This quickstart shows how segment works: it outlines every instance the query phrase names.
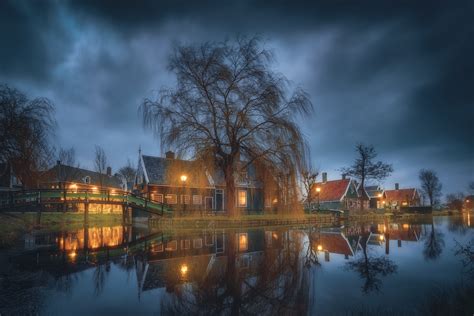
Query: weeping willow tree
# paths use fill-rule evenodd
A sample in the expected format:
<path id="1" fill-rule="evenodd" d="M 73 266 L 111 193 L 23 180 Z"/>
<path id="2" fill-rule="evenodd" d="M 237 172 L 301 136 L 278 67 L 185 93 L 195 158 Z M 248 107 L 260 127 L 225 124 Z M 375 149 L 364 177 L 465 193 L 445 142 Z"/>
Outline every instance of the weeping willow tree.
<path id="1" fill-rule="evenodd" d="M 5 85 L 0 85 L 0 163 L 12 168 L 16 175 L 21 181 L 25 187 L 34 187 L 38 186 L 42 172 L 50 166 L 53 155 L 53 151 L 49 143 L 51 137 L 56 126 L 56 122 L 54 118 L 54 106 L 48 99 L 44 98 L 29 99 L 23 92 Z M 0 170 L 0 174 L 4 171 L 5 170 Z"/>
<path id="2" fill-rule="evenodd" d="M 206 43 L 199 45 L 182 45 L 175 48 L 169 59 L 168 69 L 175 75 L 177 80 L 174 88 L 160 90 L 157 97 L 145 99 L 141 105 L 144 125 L 152 130 L 161 141 L 162 147 L 174 148 L 178 154 L 206 162 L 210 169 L 214 168 L 223 173 L 226 185 L 225 194 L 226 208 L 230 216 L 237 216 L 235 204 L 235 180 L 238 173 L 245 170 L 252 164 L 272 174 L 271 184 L 276 184 L 280 197 L 297 200 L 296 187 L 296 180 L 304 163 L 307 152 L 306 142 L 296 121 L 298 115 L 305 115 L 312 111 L 312 105 L 306 92 L 298 88 L 290 91 L 289 83 L 285 76 L 275 72 L 271 69 L 274 59 L 271 52 L 263 46 L 259 38 L 238 38 L 234 40 L 220 43 Z"/>

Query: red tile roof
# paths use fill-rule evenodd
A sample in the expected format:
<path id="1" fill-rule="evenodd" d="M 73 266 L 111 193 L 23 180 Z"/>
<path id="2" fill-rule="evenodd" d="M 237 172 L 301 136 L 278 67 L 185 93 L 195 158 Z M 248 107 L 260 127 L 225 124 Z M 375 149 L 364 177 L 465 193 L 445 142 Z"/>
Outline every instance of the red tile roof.
<path id="1" fill-rule="evenodd" d="M 336 180 L 328 181 L 324 183 L 320 182 L 313 185 L 316 189 L 318 187 L 322 189 L 319 193 L 319 199 L 322 203 L 322 201 L 339 201 L 343 196 L 347 190 L 347 188 L 350 183 L 351 179 L 342 179 Z"/>
<path id="2" fill-rule="evenodd" d="M 392 201 L 400 201 L 413 200 L 415 196 L 416 189 L 412 188 L 406 188 L 408 189 L 390 190 L 385 190 L 384 193 L 387 200 Z"/>
<path id="3" fill-rule="evenodd" d="M 353 256 L 353 252 L 346 238 L 340 233 L 323 233 L 323 231 L 320 235 L 315 233 L 313 236 L 316 241 L 314 248 L 321 244 L 323 251 L 327 251 L 331 253 L 334 253 Z"/>

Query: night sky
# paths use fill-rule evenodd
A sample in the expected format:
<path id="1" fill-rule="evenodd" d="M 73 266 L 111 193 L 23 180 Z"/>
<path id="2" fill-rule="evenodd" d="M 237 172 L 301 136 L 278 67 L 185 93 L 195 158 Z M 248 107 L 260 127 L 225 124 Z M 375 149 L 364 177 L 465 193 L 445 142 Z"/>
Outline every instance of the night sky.
<path id="1" fill-rule="evenodd" d="M 392 163 L 395 171 L 385 183 L 385 188 L 392 188 L 395 181 L 402 187 L 419 186 L 418 171 L 421 167 L 436 169 L 444 186 L 444 193 L 467 190 L 468 182 L 474 180 L 474 1 L 330 1 L 310 5 L 293 1 L 276 1 L 273 5 L 266 1 L 188 1 L 169 1 L 159 4 L 155 1 L 140 1 L 142 5 L 131 7 L 127 1 L 0 1 L 0 81 L 25 92 L 31 97 L 42 96 L 50 98 L 57 108 L 58 129 L 54 140 L 55 146 L 74 147 L 81 166 L 91 168 L 95 144 L 103 146 L 114 170 L 125 164 L 128 158 L 136 163 L 139 144 L 145 154 L 161 155 L 158 143 L 149 132 L 143 129 L 137 108 L 143 98 L 152 96 L 161 87 L 174 85 L 174 77 L 166 70 L 167 58 L 174 43 L 199 43 L 205 41 L 220 41 L 240 35 L 260 35 L 276 57 L 275 69 L 288 77 L 294 86 L 303 87 L 310 95 L 315 107 L 315 114 L 301 122 L 311 147 L 313 166 L 329 173 L 329 178 L 340 178 L 339 169 L 353 161 L 355 143 L 362 142 L 374 145 L 384 161 Z"/>

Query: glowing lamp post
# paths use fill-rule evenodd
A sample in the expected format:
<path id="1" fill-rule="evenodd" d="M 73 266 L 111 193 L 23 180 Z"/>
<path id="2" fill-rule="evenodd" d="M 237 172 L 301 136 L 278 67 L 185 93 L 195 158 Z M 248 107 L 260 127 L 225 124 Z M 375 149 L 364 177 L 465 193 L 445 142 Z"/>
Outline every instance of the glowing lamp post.
<path id="1" fill-rule="evenodd" d="M 184 214 L 186 210 L 185 195 L 185 187 L 187 179 L 187 175 L 183 174 L 180 178 L 182 183 L 182 205 L 183 203 L 182 210 L 183 214 Z"/>

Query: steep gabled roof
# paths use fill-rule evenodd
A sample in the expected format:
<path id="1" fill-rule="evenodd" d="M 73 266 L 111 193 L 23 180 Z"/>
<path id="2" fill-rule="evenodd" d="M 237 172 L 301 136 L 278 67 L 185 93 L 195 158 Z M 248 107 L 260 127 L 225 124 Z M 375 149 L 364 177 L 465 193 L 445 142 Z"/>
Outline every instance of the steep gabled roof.
<path id="1" fill-rule="evenodd" d="M 101 174 L 97 172 L 84 169 L 61 164 L 62 165 L 56 165 L 45 173 L 43 178 L 45 183 L 60 182 L 69 182 L 80 183 L 85 184 L 85 178 L 88 177 L 90 178 L 90 185 L 99 186 L 102 178 L 102 186 L 107 187 L 122 189 L 122 180 L 118 177 L 114 175 L 108 176 L 105 174 Z"/>
<path id="2" fill-rule="evenodd" d="M 341 179 L 339 180 L 334 180 L 323 182 L 319 182 L 314 184 L 315 189 L 317 187 L 321 188 L 321 191 L 319 193 L 319 202 L 330 201 L 340 201 L 345 195 L 352 181 L 349 179 Z"/>
<path id="3" fill-rule="evenodd" d="M 416 196 L 417 193 L 415 188 L 405 188 L 407 189 L 391 190 L 385 190 L 384 193 L 387 200 L 392 201 L 396 201 L 413 200 Z"/>
<path id="4" fill-rule="evenodd" d="M 197 187 L 207 187 L 211 186 L 204 167 L 195 161 L 191 161 L 178 159 L 174 159 L 142 155 L 142 159 L 144 166 L 144 171 L 147 176 L 148 183 L 158 185 L 182 185 L 180 178 L 183 174 L 188 177 L 186 185 Z"/>
<path id="5" fill-rule="evenodd" d="M 374 186 L 367 186 L 366 185 L 365 190 L 369 198 L 377 198 L 379 194 L 382 194 L 383 192 L 383 191 L 380 186 L 376 185 L 372 185 Z"/>

